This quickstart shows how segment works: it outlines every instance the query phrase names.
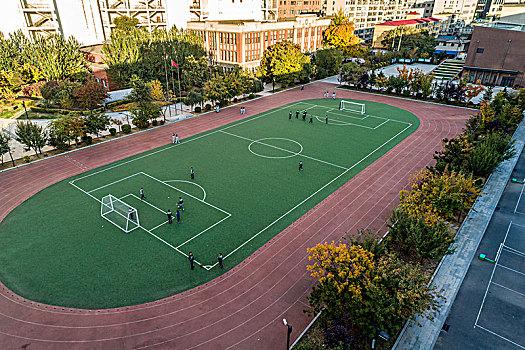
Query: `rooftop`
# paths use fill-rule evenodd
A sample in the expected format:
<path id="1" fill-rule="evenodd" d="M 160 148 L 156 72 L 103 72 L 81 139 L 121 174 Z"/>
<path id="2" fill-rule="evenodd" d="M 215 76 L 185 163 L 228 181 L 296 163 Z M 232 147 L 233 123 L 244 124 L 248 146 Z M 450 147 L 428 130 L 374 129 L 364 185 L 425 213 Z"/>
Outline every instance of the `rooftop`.
<path id="1" fill-rule="evenodd" d="M 484 25 L 485 27 L 489 27 L 497 29 L 525 32 L 525 24 L 515 23 L 505 22 L 501 22 L 497 21 L 499 22 L 493 22 L 485 24 Z"/>
<path id="2" fill-rule="evenodd" d="M 424 18 L 412 19 L 402 20 L 388 21 L 378 24 L 378 26 L 394 26 L 415 25 L 420 24 L 431 23 L 441 21 L 441 19 L 433 17 L 427 17 L 429 18 Z"/>

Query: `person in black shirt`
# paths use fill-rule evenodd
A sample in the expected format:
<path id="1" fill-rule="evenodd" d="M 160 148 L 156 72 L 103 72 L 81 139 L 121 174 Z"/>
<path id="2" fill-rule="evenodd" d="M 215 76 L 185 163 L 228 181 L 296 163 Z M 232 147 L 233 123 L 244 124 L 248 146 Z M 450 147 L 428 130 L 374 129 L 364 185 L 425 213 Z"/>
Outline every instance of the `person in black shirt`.
<path id="1" fill-rule="evenodd" d="M 292 111 L 289 111 L 289 120 L 293 119 L 292 118 Z"/>
<path id="2" fill-rule="evenodd" d="M 303 163 L 301 160 L 299 163 L 299 171 L 303 171 Z"/>
<path id="3" fill-rule="evenodd" d="M 194 268 L 194 261 L 195 259 L 193 254 L 190 250 L 188 257 L 189 263 L 190 261 L 190 267 L 192 271 Z"/>
<path id="4" fill-rule="evenodd" d="M 221 269 L 223 269 L 224 265 L 223 264 L 223 257 L 222 253 L 219 253 L 217 260 L 218 258 L 218 264 Z"/>
<path id="5" fill-rule="evenodd" d="M 169 208 L 167 212 L 166 212 L 168 220 L 168 223 L 171 224 L 173 223 L 173 215 L 171 210 Z"/>
<path id="6" fill-rule="evenodd" d="M 193 167 L 190 167 L 190 177 L 193 181 L 195 177 L 195 175 Z"/>

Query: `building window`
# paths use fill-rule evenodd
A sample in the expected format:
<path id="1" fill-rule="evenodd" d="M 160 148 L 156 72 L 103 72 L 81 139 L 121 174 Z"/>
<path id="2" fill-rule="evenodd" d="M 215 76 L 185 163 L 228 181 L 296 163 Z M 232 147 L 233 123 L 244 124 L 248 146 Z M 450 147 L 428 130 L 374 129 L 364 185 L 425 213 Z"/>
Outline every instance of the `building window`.
<path id="1" fill-rule="evenodd" d="M 476 50 L 476 53 L 480 53 L 480 54 L 484 52 L 484 48 L 479 48 L 479 46 Z"/>

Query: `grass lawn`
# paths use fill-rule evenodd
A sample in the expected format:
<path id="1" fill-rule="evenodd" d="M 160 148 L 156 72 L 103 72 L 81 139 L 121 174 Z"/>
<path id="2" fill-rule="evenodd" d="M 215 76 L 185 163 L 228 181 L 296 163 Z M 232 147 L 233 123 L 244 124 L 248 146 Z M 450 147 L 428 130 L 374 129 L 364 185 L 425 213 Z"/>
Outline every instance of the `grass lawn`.
<path id="1" fill-rule="evenodd" d="M 411 113 L 388 105 L 366 102 L 366 114 L 338 110 L 339 100 L 319 99 L 297 102 L 184 140 L 178 145 L 168 145 L 91 171 L 53 185 L 32 197 L 11 212 L 0 224 L 0 279 L 13 291 L 29 299 L 49 304 L 85 308 L 105 308 L 136 304 L 154 300 L 197 286 L 218 276 L 236 265 L 359 172 L 417 129 L 420 121 Z M 122 200 L 125 211 L 130 206 L 137 210 L 140 225 L 126 235 L 120 228 L 127 219 L 118 213 L 108 216 L 113 222 L 101 217 L 101 199 L 110 194 Z M 178 197 L 183 197 L 185 205 L 181 223 L 167 224 L 165 211 L 170 209 L 175 213 Z M 305 110 L 313 117 L 313 123 L 295 118 L 295 110 Z M 192 271 L 186 256 L 191 250 L 199 265 Z M 218 252 L 224 255 L 225 270 L 221 270 L 216 263 Z M 141 201 L 138 196 L 142 186 L 147 199 Z M 192 165 L 195 170 L 195 180 L 190 179 L 189 170 Z M 298 171 L 298 161 L 304 162 L 304 171 Z M 289 110 L 294 112 L 292 119 L 288 119 Z"/>

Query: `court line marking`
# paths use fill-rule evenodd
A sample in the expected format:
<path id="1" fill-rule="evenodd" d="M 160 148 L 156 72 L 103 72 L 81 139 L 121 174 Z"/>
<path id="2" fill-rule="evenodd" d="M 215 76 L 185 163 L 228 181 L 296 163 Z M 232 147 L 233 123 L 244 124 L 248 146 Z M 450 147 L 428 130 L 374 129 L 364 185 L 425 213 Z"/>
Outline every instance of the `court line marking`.
<path id="1" fill-rule="evenodd" d="M 475 325 L 474 329 L 475 328 L 477 327 L 484 330 L 500 338 L 517 346 L 522 349 L 525 349 L 525 346 L 523 346 L 509 339 L 494 332 L 484 327 L 479 325 Z"/>
<path id="2" fill-rule="evenodd" d="M 203 194 L 203 196 L 202 200 L 204 201 L 206 198 L 207 194 L 204 188 L 200 185 L 194 182 L 185 180 L 163 180 L 164 183 L 174 182 L 178 182 L 187 183 L 194 185 L 198 187 L 202 190 Z"/>
<path id="3" fill-rule="evenodd" d="M 215 129 L 211 131 L 189 139 L 190 140 L 184 140 L 178 144 L 171 144 L 155 151 L 150 152 L 141 156 L 136 157 L 130 156 L 134 158 L 128 160 L 100 170 L 83 176 L 70 181 L 70 183 L 78 181 L 98 174 L 130 163 L 165 151 L 169 150 L 175 147 L 179 147 L 185 144 L 202 139 L 203 138 L 214 134 L 232 127 L 241 125 L 245 123 L 250 122 L 282 110 L 286 109 L 301 103 L 297 102 L 295 103 L 278 108 L 241 121 L 232 122 L 233 124 L 220 128 Z"/>
<path id="4" fill-rule="evenodd" d="M 492 284 L 493 284 L 507 290 L 515 293 L 520 295 L 521 296 L 525 297 L 525 294 L 515 290 L 507 287 L 495 282 L 492 282 Z"/>
<path id="5" fill-rule="evenodd" d="M 499 264 L 498 266 L 502 268 L 506 269 L 515 273 L 520 274 L 524 276 L 525 276 L 525 273 L 520 271 L 518 271 L 509 267 L 505 266 L 507 265 Z"/>
<path id="6" fill-rule="evenodd" d="M 199 233 L 190 238 L 177 246 L 176 248 L 179 248 L 192 241 L 193 240 L 206 232 L 219 224 L 223 221 L 231 217 L 231 215 L 228 215 L 205 229 Z"/>
<path id="7" fill-rule="evenodd" d="M 139 197 L 132 193 L 130 193 L 129 196 L 131 196 L 135 198 L 143 203 L 144 203 L 159 211 L 164 214 L 167 214 L 167 212 L 166 212 L 161 209 L 150 203 L 146 200 L 141 200 L 140 197 Z"/>
<path id="8" fill-rule="evenodd" d="M 395 119 L 382 117 L 370 114 L 366 114 L 366 118 L 359 118 L 351 116 L 346 116 L 342 114 L 337 114 L 348 118 L 351 118 L 363 120 L 369 117 L 380 119 L 384 119 L 382 120 L 388 119 L 391 121 L 401 123 L 407 125 L 412 124 L 407 122 Z M 331 111 L 335 110 L 334 108 L 313 104 L 307 102 L 303 102 L 296 102 L 298 103 L 302 103 L 315 106 L 321 108 L 322 108 L 326 109 L 331 108 L 326 112 L 329 113 L 336 114 L 334 113 L 329 111 Z"/>
<path id="9" fill-rule="evenodd" d="M 88 193 L 91 193 L 99 190 L 110 186 L 133 177 L 141 173 L 134 173 L 134 174 L 127 176 L 118 180 L 114 181 L 110 183 L 99 187 L 88 191 Z"/>
<path id="10" fill-rule="evenodd" d="M 296 102 L 261 114 L 255 117 L 231 124 L 193 138 L 179 144 L 172 144 L 156 151 L 128 160 L 86 175 L 69 181 L 70 184 L 99 202 L 101 201 L 75 184 L 75 182 L 116 168 L 130 163 L 168 150 L 174 147 L 178 147 L 187 143 L 202 139 L 203 138 L 218 133 L 231 128 L 239 126 L 252 121 L 257 120 L 263 117 L 305 102 Z M 279 221 L 284 217 L 338 179 L 361 163 L 410 128 L 414 124 L 397 121 L 408 125 L 386 141 L 350 167 L 346 168 L 333 164 L 346 170 L 327 183 L 275 220 L 247 240 L 225 256 L 224 259 L 232 255 L 255 238 Z M 181 192 L 185 192 L 153 177 L 152 178 Z M 218 265 L 218 261 L 212 265 L 206 265 L 207 271 Z M 199 200 L 201 200 L 189 194 L 189 196 Z M 209 205 L 209 203 L 202 201 L 202 202 Z M 312 108 L 317 105 L 313 105 Z M 221 210 L 220 208 L 215 208 Z"/>
<path id="11" fill-rule="evenodd" d="M 248 145 L 248 149 L 253 155 L 269 159 L 284 159 L 293 157 L 301 154 L 303 150 L 303 145 L 298 142 L 294 140 L 286 138 L 271 137 L 269 138 L 262 138 L 252 142 Z M 278 140 L 284 140 L 289 141 L 297 145 L 299 145 L 300 149 L 298 152 L 293 152 L 288 150 L 284 150 L 289 153 L 291 153 L 287 156 L 268 156 L 256 153 L 256 152 L 251 149 L 253 144 L 257 144 L 256 143 L 265 145 L 267 145 L 261 141 L 267 140 L 271 140 L 269 139 Z"/>
<path id="12" fill-rule="evenodd" d="M 367 155 L 330 181 L 297 204 L 265 227 L 236 248 L 225 256 L 223 259 L 225 259 L 232 255 L 255 238 L 286 216 L 321 191 L 347 173 L 361 163 L 367 159 L 372 155 L 411 127 L 410 125 L 409 125 L 376 148 Z M 212 268 L 218 265 L 218 261 L 210 267 Z"/>
<path id="13" fill-rule="evenodd" d="M 517 209 L 518 207 L 522 196 L 525 188 L 525 183 L 523 186 L 522 184 L 522 189 L 521 189 L 519 197 L 514 210 L 514 213 L 517 213 Z"/>
<path id="14" fill-rule="evenodd" d="M 476 326 L 479 320 L 481 312 L 485 302 L 488 292 L 489 289 L 497 266 L 499 255 L 501 251 L 503 244 L 504 243 L 501 243 L 498 249 L 496 256 L 495 263 L 493 267 L 489 281 L 480 306 L 474 325 L 474 327 Z M 509 225 L 507 229 L 507 234 L 510 229 L 512 223 L 509 223 Z"/>
<path id="15" fill-rule="evenodd" d="M 288 150 L 280 147 L 269 144 L 256 140 L 255 140 L 239 135 L 224 131 L 221 131 L 222 133 L 235 137 L 249 141 L 253 143 L 257 143 L 265 146 L 283 151 L 292 154 L 304 157 L 312 160 L 332 166 L 345 170 L 348 170 L 348 168 L 329 162 L 309 156 L 305 155 L 304 153 L 300 153 L 298 154 L 297 152 Z"/>

